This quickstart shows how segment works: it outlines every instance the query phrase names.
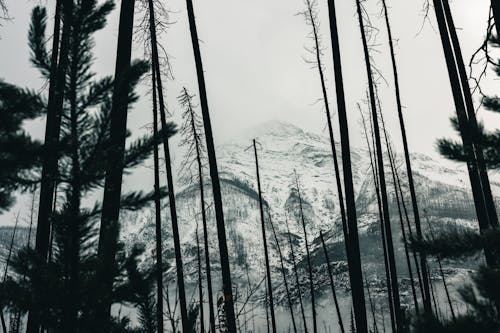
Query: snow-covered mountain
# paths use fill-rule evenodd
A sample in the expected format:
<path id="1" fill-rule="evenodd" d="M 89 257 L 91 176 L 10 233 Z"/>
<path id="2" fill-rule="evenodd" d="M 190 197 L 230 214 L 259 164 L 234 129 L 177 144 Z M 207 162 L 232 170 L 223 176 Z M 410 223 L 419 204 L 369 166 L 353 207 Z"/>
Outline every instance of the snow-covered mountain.
<path id="1" fill-rule="evenodd" d="M 301 259 L 304 253 L 304 237 L 298 214 L 298 198 L 294 191 L 294 169 L 299 175 L 309 240 L 312 245 L 313 259 L 319 269 L 324 262 L 318 238 L 320 229 L 326 232 L 331 257 L 340 264 L 344 258 L 339 208 L 331 150 L 328 137 L 307 132 L 289 123 L 274 121 L 259 125 L 255 130 L 243 133 L 239 139 L 218 147 L 217 155 L 222 183 L 226 229 L 229 245 L 233 274 L 236 279 L 245 277 L 247 267 L 252 278 L 259 281 L 263 275 L 263 252 L 253 149 L 248 149 L 255 137 L 259 143 L 259 162 L 263 195 L 270 208 L 272 219 L 288 269 L 290 266 L 290 252 L 285 221 L 288 221 L 295 251 Z M 437 160 L 423 154 L 412 154 L 412 160 L 419 202 L 422 216 L 437 228 L 458 222 L 470 227 L 475 227 L 475 214 L 465 166 L 441 159 Z M 354 148 L 351 153 L 363 262 L 366 267 L 379 271 L 381 250 L 377 209 L 368 151 L 362 148 Z M 199 197 L 196 185 L 182 188 L 176 193 L 181 236 L 188 279 L 191 274 L 195 280 L 195 227 L 201 222 Z M 154 227 L 152 216 L 145 214 L 134 219 L 134 232 L 125 237 L 130 241 L 153 245 Z M 395 244 L 401 270 L 404 276 L 403 252 L 397 208 L 394 196 L 390 195 L 391 217 Z M 208 191 L 210 251 L 214 262 L 214 269 L 218 270 L 218 248 L 215 224 L 210 199 L 212 194 Z M 273 268 L 279 275 L 279 257 L 269 223 L 267 223 L 267 234 Z M 170 231 L 170 221 L 166 220 L 164 229 L 167 257 L 173 261 L 173 245 L 168 235 Z M 492 178 L 493 193 L 500 194 L 500 183 Z M 403 163 L 398 160 L 399 169 L 403 182 L 406 177 Z M 390 173 L 387 178 L 390 194 L 394 192 Z M 405 197 L 410 212 L 409 197 Z M 165 217 L 169 215 L 166 208 Z"/>

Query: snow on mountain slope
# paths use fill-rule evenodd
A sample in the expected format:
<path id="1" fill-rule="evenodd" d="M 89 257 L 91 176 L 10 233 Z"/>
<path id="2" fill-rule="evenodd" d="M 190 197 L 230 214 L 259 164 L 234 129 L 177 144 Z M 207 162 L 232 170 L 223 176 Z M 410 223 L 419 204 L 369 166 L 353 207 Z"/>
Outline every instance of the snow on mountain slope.
<path id="1" fill-rule="evenodd" d="M 295 249 L 300 260 L 304 254 L 304 237 L 298 214 L 298 199 L 292 190 L 294 169 L 299 174 L 306 218 L 308 236 L 313 253 L 317 253 L 319 230 L 325 230 L 330 238 L 328 242 L 337 252 L 333 257 L 342 260 L 342 236 L 334 171 L 328 138 L 307 132 L 291 124 L 275 121 L 265 123 L 251 131 L 242 134 L 240 138 L 217 148 L 217 156 L 222 185 L 227 238 L 235 277 L 245 277 L 247 268 L 252 278 L 261 279 L 263 272 L 263 253 L 253 149 L 248 149 L 254 136 L 259 143 L 259 161 L 263 196 L 268 203 L 281 248 L 286 259 L 285 266 L 290 267 L 290 252 L 285 221 L 288 220 Z M 465 166 L 444 160 L 435 160 L 423 154 L 412 154 L 412 160 L 422 215 L 437 223 L 450 223 L 457 220 L 464 225 L 475 227 L 474 212 Z M 364 148 L 355 149 L 351 153 L 358 214 L 358 227 L 360 231 L 362 253 L 368 264 L 371 256 L 375 261 L 378 253 L 378 238 L 377 209 L 368 153 Z M 194 280 L 196 246 L 194 233 L 197 225 L 201 223 L 199 196 L 196 186 L 189 186 L 178 190 L 177 197 L 178 212 L 187 276 Z M 153 219 L 148 214 L 138 216 L 135 231 L 124 237 L 132 242 L 143 242 L 153 248 L 154 232 Z M 208 179 L 206 175 L 209 222 L 210 251 L 215 271 L 219 267 L 217 237 Z M 173 246 L 169 236 L 170 225 L 168 209 L 165 209 L 164 234 L 166 253 L 173 267 Z M 390 195 L 393 231 L 397 251 L 401 250 L 399 224 L 393 195 Z M 268 221 L 267 228 L 272 266 L 277 272 L 279 265 L 279 259 Z M 500 186 L 498 180 L 492 179 L 494 194 L 500 193 Z M 388 190 L 393 193 L 391 177 L 387 174 Z M 401 176 L 405 180 L 404 165 L 399 161 Z M 319 267 L 322 259 L 317 255 Z"/>

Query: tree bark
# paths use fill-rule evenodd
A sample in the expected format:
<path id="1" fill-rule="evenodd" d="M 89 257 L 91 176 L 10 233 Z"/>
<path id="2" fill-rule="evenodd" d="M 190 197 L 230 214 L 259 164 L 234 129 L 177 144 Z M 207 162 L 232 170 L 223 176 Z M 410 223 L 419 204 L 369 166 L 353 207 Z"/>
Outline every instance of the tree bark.
<path id="1" fill-rule="evenodd" d="M 392 293 L 396 323 L 397 332 L 402 331 L 402 315 L 400 307 L 400 300 L 397 276 L 392 236 L 386 185 L 383 156 L 379 126 L 378 121 L 377 109 L 371 63 L 369 52 L 360 0 L 356 0 L 357 13 L 358 17 L 362 41 L 368 82 L 369 96 L 372 115 L 375 140 L 375 149 L 377 157 L 378 176 L 379 186 L 381 197 L 385 233 L 387 245 L 388 261 L 390 270 Z"/>
<path id="2" fill-rule="evenodd" d="M 150 26 L 151 39 L 152 59 L 153 66 L 156 72 L 156 76 L 157 90 L 159 102 L 160 115 L 165 162 L 168 190 L 169 204 L 171 219 L 172 231 L 172 235 L 174 243 L 174 248 L 176 265 L 177 281 L 179 292 L 179 302 L 181 315 L 181 319 L 183 330 L 186 330 L 189 325 L 188 322 L 187 303 L 185 289 L 183 266 L 177 216 L 174 185 L 173 183 L 172 166 L 167 129 L 166 113 L 165 106 L 158 52 L 158 44 L 156 34 L 153 0 L 149 0 Z"/>
<path id="3" fill-rule="evenodd" d="M 402 108 L 401 95 L 400 91 L 399 76 L 397 66 L 393 41 L 391 25 L 390 25 L 388 9 L 386 4 L 386 0 L 382 0 L 382 4 L 384 13 L 386 27 L 388 34 L 388 41 L 391 57 L 391 61 L 393 73 L 395 93 L 398 117 L 401 131 L 405 161 L 413 213 L 417 235 L 420 238 L 422 238 L 421 223 L 413 176 L 409 150 L 407 139 L 406 130 Z M 422 285 L 423 303 L 425 312 L 430 314 L 432 311 L 430 296 L 429 282 L 427 278 L 427 264 L 425 252 L 420 253 L 420 264 L 422 272 Z"/>
<path id="4" fill-rule="evenodd" d="M 191 0 L 186 0 L 190 30 L 193 47 L 198 81 L 200 102 L 203 118 L 206 140 L 213 194 L 218 237 L 222 276 L 224 299 L 224 307 L 227 323 L 227 328 L 229 333 L 236 333 L 236 321 L 234 309 L 234 304 L 229 259 L 225 229 L 223 205 L 214 143 L 207 97 L 205 81 L 196 25 L 193 5 Z"/>
<path id="5" fill-rule="evenodd" d="M 327 266 L 327 272 L 329 276 L 330 286 L 331 286 L 333 298 L 336 310 L 338 321 L 339 327 L 341 331 L 341 333 L 345 333 L 344 325 L 343 324 L 339 306 L 337 297 L 334 283 L 333 278 L 332 270 L 330 265 L 330 261 L 327 250 L 322 231 L 320 231 L 320 236 L 324 253 Z"/>
<path id="6" fill-rule="evenodd" d="M 344 230 L 344 236 L 348 242 L 349 251 L 347 251 L 350 281 L 356 325 L 356 329 L 358 333 L 368 333 L 366 313 L 366 306 L 364 293 L 360 254 L 355 199 L 352 172 L 349 136 L 343 79 L 342 66 L 335 5 L 334 0 L 328 0 L 329 18 L 330 33 L 332 46 L 337 107 L 338 116 L 340 128 L 340 139 L 342 150 L 342 161 L 347 214 L 347 236 Z"/>
<path id="7" fill-rule="evenodd" d="M 110 116 L 110 147 L 107 160 L 103 202 L 99 240 L 98 255 L 100 262 L 100 272 L 102 279 L 102 295 L 97 310 L 97 322 L 103 325 L 103 331 L 109 330 L 110 316 L 110 310 L 112 303 L 111 293 L 113 282 L 113 275 L 112 271 L 115 265 L 115 257 L 117 250 L 117 246 L 119 230 L 119 217 L 126 134 L 128 105 L 129 85 L 125 77 L 130 68 L 132 40 L 134 20 L 134 10 L 135 0 L 122 0 L 121 4 L 116 63 L 115 68 L 115 78 Z"/>
<path id="8" fill-rule="evenodd" d="M 254 138 L 253 142 L 256 170 L 256 174 L 258 189 L 261 224 L 264 252 L 264 256 L 266 268 L 267 283 L 268 291 L 269 307 L 271 319 L 271 324 L 272 332 L 276 333 L 276 322 L 274 308 L 273 290 L 272 283 L 271 272 L 269 262 L 269 257 L 267 245 L 267 240 L 265 227 L 265 223 L 263 203 L 261 187 L 260 178 L 256 141 Z"/>

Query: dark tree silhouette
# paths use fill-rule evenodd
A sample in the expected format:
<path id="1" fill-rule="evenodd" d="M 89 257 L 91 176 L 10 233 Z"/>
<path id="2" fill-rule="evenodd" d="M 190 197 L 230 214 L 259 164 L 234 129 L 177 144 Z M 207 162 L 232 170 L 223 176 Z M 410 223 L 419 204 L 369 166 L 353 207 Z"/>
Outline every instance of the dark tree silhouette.
<path id="1" fill-rule="evenodd" d="M 262 195 L 261 187 L 259 166 L 257 148 L 257 144 L 255 139 L 253 139 L 253 146 L 255 161 L 256 172 L 256 176 L 259 199 L 259 205 L 261 224 L 262 235 L 263 241 L 264 255 L 264 259 L 266 268 L 267 286 L 267 297 L 271 319 L 271 324 L 272 332 L 276 333 L 276 322 L 274 309 L 273 288 L 271 275 L 271 271 L 269 263 L 269 256 L 268 252 L 266 232 L 264 212 L 264 205 Z"/>
<path id="2" fill-rule="evenodd" d="M 128 96 L 130 92 L 130 85 L 126 76 L 131 70 L 131 53 L 134 18 L 134 12 L 135 0 L 121 1 L 115 71 L 115 76 L 110 117 L 110 129 L 109 152 L 106 158 L 106 177 L 104 186 L 103 209 L 102 213 L 99 240 L 98 255 L 101 262 L 102 288 L 102 297 L 97 312 L 98 320 L 104 324 L 109 322 L 112 299 L 109 294 L 113 284 L 112 274 L 109 270 L 115 266 L 115 257 L 117 252 L 121 190 L 123 173 L 128 106 Z"/>
<path id="3" fill-rule="evenodd" d="M 232 287 L 229 260 L 229 255 L 227 247 L 222 199 L 219 176 L 212 130 L 209 110 L 203 68 L 194 13 L 193 5 L 191 0 L 186 0 L 190 30 L 193 47 L 199 89 L 199 93 L 205 133 L 207 151 L 209 163 L 213 194 L 218 236 L 223 288 L 224 298 L 224 313 L 227 325 L 228 333 L 236 333 L 236 321 L 234 309 L 234 302 L 232 294 Z"/>
<path id="4" fill-rule="evenodd" d="M 394 309 L 397 331 L 402 330 L 402 315 L 400 307 L 400 300 L 397 276 L 394 252 L 390 219 L 384 164 L 383 155 L 379 125 L 375 92 L 375 88 L 373 78 L 372 66 L 366 34 L 365 19 L 363 15 L 363 11 L 361 1 L 357 0 L 356 3 L 357 13 L 361 35 L 368 82 L 369 98 L 372 117 L 375 142 L 376 162 L 378 173 L 378 182 L 381 198 L 384 227 L 385 239 L 387 246 L 387 252 L 390 276 L 391 276 L 392 299 L 394 304 Z"/>
<path id="5" fill-rule="evenodd" d="M 388 37 L 389 51 L 390 51 L 395 93 L 397 110 L 402 139 L 408 183 L 412 205 L 412 209 L 417 235 L 421 239 L 422 235 L 420 217 L 414 182 L 409 150 L 407 139 L 405 123 L 403 114 L 399 80 L 399 76 L 395 54 L 392 32 L 386 0 L 382 0 L 382 4 Z M 430 313 L 432 310 L 431 305 L 429 283 L 427 276 L 427 267 L 425 255 L 423 251 L 420 256 L 420 265 L 422 272 L 422 279 L 419 274 L 419 280 L 422 280 L 423 294 L 423 298 L 422 298 L 425 311 Z M 401 194 L 401 198 L 403 201 L 403 197 Z"/>
<path id="6" fill-rule="evenodd" d="M 163 310 L 163 263 L 162 259 L 163 251 L 162 246 L 161 211 L 160 182 L 159 159 L 158 148 L 156 145 L 153 150 L 154 168 L 155 213 L 155 225 L 156 247 L 156 321 L 157 325 L 156 325 L 158 333 L 162 333 L 164 331 Z M 158 134 L 158 116 L 156 80 L 155 69 L 152 67 L 153 115 L 153 134 L 156 138 Z"/>
<path id="7" fill-rule="evenodd" d="M 339 39 L 337 25 L 337 18 L 334 0 L 328 0 L 329 24 L 332 49 L 337 107 L 340 131 L 340 138 L 342 157 L 342 165 L 345 194 L 345 198 L 347 226 L 344 226 L 344 236 L 346 244 L 346 253 L 348 257 L 349 265 L 349 274 L 355 319 L 358 333 L 368 333 L 366 311 L 359 244 L 359 239 L 357 226 L 356 207 L 352 173 L 349 136 L 342 67 Z"/>
<path id="8" fill-rule="evenodd" d="M 188 325 L 188 314 L 184 278 L 180 239 L 178 227 L 178 221 L 172 170 L 172 164 L 168 136 L 162 136 L 167 182 L 169 190 L 169 204 L 175 255 L 176 264 L 177 282 L 179 290 L 179 300 L 182 324 L 184 331 Z M 152 62 L 155 72 L 160 113 L 161 125 L 162 131 L 167 127 L 165 103 L 163 92 L 163 88 L 158 51 L 158 42 L 156 36 L 156 22 L 153 2 L 150 0 L 149 3 L 150 30 L 152 57 Z"/>
<path id="9" fill-rule="evenodd" d="M 313 324 L 313 332 L 316 333 L 317 331 L 317 316 L 315 299 L 314 288 L 314 281 L 312 267 L 310 252 L 308 237 L 307 232 L 305 214 L 303 208 L 302 188 L 300 182 L 298 173 L 294 169 L 293 182 L 293 186 L 292 190 L 297 197 L 299 206 L 299 216 L 303 231 L 305 244 L 307 268 L 308 274 L 311 299 L 312 316 Z"/>
<path id="10" fill-rule="evenodd" d="M 278 252 L 279 257 L 280 261 L 281 271 L 287 299 L 289 309 L 290 313 L 290 317 L 292 322 L 293 332 L 297 333 L 297 327 L 295 319 L 293 303 L 291 296 L 289 285 L 286 276 L 286 272 L 284 264 L 284 260 L 283 255 L 279 241 L 275 230 L 270 211 L 268 211 L 268 217 L 269 221 Z"/>
<path id="11" fill-rule="evenodd" d="M 482 157 L 481 147 L 475 146 L 473 141 L 477 138 L 478 132 L 478 126 L 475 117 L 471 98 L 467 82 L 462 80 L 464 69 L 456 34 L 448 7 L 440 0 L 434 0 L 434 6 L 449 76 L 452 91 L 456 109 L 457 116 L 453 123 L 455 128 L 459 130 L 462 142 L 463 155 L 467 163 L 469 176 L 480 230 L 484 231 L 490 228 L 498 226 L 498 219 L 496 215 L 494 204 L 492 201 L 491 192 L 484 163 L 481 163 Z M 489 265 L 496 265 L 498 261 L 486 247 L 485 252 L 486 259 Z M 442 153 L 446 153 L 446 141 L 441 140 L 438 144 Z"/>
<path id="12" fill-rule="evenodd" d="M 299 278 L 298 270 L 297 265 L 295 253 L 292 240 L 288 222 L 288 219 L 286 219 L 287 235 L 292 261 L 292 266 L 293 272 L 295 279 L 295 287 L 297 290 L 298 295 L 301 314 L 304 328 L 304 332 L 307 333 L 308 331 L 307 325 L 304 308 L 302 296 L 301 286 Z"/>
<path id="13" fill-rule="evenodd" d="M 330 264 L 330 260 L 328 254 L 327 248 L 324 239 L 323 233 L 324 232 L 320 231 L 320 237 L 324 254 L 327 266 L 327 272 L 329 276 L 329 280 L 332 292 L 332 294 L 336 311 L 337 317 L 338 322 L 341 333 L 345 333 L 344 325 L 343 324 L 341 315 L 338 301 L 334 283 L 333 278 L 333 273 Z"/>
<path id="14" fill-rule="evenodd" d="M 206 271 L 209 312 L 210 330 L 215 333 L 215 311 L 213 297 L 209 245 L 207 222 L 207 218 L 205 202 L 204 171 L 206 167 L 204 157 L 206 153 L 206 149 L 203 143 L 203 123 L 195 111 L 195 106 L 192 100 L 195 97 L 189 93 L 185 87 L 178 98 L 179 102 L 184 109 L 183 117 L 184 123 L 181 128 L 180 133 L 183 139 L 180 145 L 186 147 L 187 150 L 183 164 L 183 179 L 189 183 L 194 182 L 198 184 L 200 196 L 200 207 L 202 218 L 204 248 L 205 266 Z M 197 177 L 193 175 L 193 171 L 190 169 L 195 165 Z"/>

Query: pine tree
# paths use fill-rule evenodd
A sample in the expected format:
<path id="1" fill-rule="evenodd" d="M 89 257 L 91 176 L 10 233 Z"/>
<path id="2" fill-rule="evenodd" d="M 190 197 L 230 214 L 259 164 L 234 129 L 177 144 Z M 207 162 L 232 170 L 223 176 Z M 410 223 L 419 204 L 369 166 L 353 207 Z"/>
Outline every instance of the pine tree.
<path id="1" fill-rule="evenodd" d="M 201 55 L 196 25 L 193 5 L 191 0 L 186 0 L 190 31 L 194 54 L 202 113 L 205 132 L 206 143 L 214 201 L 215 214 L 216 218 L 220 258 L 224 298 L 224 313 L 227 323 L 227 328 L 230 333 L 236 333 L 236 321 L 234 309 L 234 302 L 232 294 L 232 287 L 229 260 L 229 254 L 227 246 L 221 190 L 214 143 L 208 103 Z"/>
<path id="2" fill-rule="evenodd" d="M 45 104 L 42 97 L 31 91 L 0 81 L 0 200 L 0 212 L 7 210 L 14 202 L 13 192 L 18 189 L 22 189 L 27 190 L 38 182 L 38 178 L 34 172 L 39 167 L 43 153 L 41 143 L 34 139 L 21 128 L 24 121 L 36 118 L 45 113 Z"/>
<path id="3" fill-rule="evenodd" d="M 42 311 L 36 319 L 35 331 L 40 322 L 45 327 L 71 332 L 81 329 L 102 329 L 111 323 L 95 319 L 95 311 L 102 299 L 102 275 L 96 276 L 98 270 L 95 241 L 96 232 L 95 223 L 103 209 L 98 202 L 90 209 L 82 207 L 81 201 L 88 194 L 103 187 L 106 175 L 105 162 L 111 148 L 111 119 L 113 79 L 109 77 L 96 80 L 95 75 L 91 70 L 93 41 L 93 34 L 104 27 L 107 15 L 114 7 L 113 2 L 109 1 L 99 4 L 94 0 L 84 0 L 74 7 L 73 24 L 78 27 L 71 27 L 70 43 L 71 49 L 68 55 L 68 83 L 65 88 L 65 97 L 62 117 L 59 161 L 61 165 L 57 180 L 64 192 L 62 210 L 53 212 L 55 250 L 53 261 L 47 262 L 28 247 L 17 255 L 15 268 L 18 275 L 27 277 L 19 280 L 8 281 L 15 293 L 9 293 L 8 300 L 25 310 L 30 309 L 35 305 Z M 128 169 L 136 166 L 149 157 L 154 146 L 158 144 L 158 136 L 143 136 L 130 144 L 124 152 L 123 167 Z M 121 76 L 130 90 L 126 97 L 127 103 L 133 103 L 138 97 L 132 91 L 149 66 L 143 62 L 134 62 L 126 73 Z M 121 209 L 138 210 L 154 198 L 154 193 L 133 192 L 120 197 Z M 110 280 L 114 283 L 121 272 L 118 261 L 113 267 L 108 267 Z M 44 14 L 40 17 L 37 13 L 44 12 L 40 7 L 35 7 L 32 26 L 45 21 Z M 116 291 L 113 287 L 106 291 L 114 300 Z M 168 135 L 174 134 L 170 125 Z M 41 26 L 41 36 L 45 35 Z"/>
<path id="4" fill-rule="evenodd" d="M 182 140 L 180 145 L 186 147 L 186 153 L 181 172 L 184 182 L 188 184 L 197 183 L 199 187 L 203 233 L 204 251 L 207 286 L 209 312 L 210 330 L 215 333 L 215 311 L 213 297 L 209 245 L 207 222 L 207 216 L 205 204 L 205 191 L 204 176 L 206 165 L 204 156 L 206 153 L 206 148 L 203 142 L 203 126 L 202 121 L 199 116 L 195 111 L 195 106 L 193 102 L 194 95 L 190 95 L 187 89 L 183 88 L 182 92 L 178 97 L 179 102 L 184 109 L 183 116 L 184 122 L 180 130 Z M 193 173 L 192 167 L 196 169 Z"/>

